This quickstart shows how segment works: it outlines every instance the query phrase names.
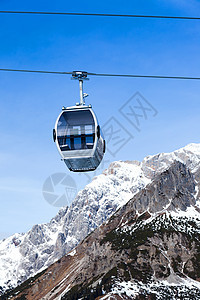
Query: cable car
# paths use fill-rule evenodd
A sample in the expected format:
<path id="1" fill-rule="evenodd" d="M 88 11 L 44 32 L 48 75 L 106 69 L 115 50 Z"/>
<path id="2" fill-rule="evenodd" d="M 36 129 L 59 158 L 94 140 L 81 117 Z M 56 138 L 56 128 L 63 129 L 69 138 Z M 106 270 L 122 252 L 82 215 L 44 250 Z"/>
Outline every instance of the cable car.
<path id="1" fill-rule="evenodd" d="M 103 158 L 105 151 L 105 141 L 102 134 L 97 118 L 93 110 L 91 105 L 86 106 L 84 100 L 88 95 L 83 93 L 83 79 L 86 79 L 88 73 L 84 72 L 79 72 L 77 71 L 72 73 L 73 78 L 79 80 L 80 92 L 80 103 L 77 103 L 76 106 L 67 107 L 63 107 L 61 112 L 56 121 L 55 127 L 53 130 L 53 137 L 54 141 L 63 160 L 71 172 L 72 171 L 77 172 L 81 172 L 94 171 L 99 165 Z"/>

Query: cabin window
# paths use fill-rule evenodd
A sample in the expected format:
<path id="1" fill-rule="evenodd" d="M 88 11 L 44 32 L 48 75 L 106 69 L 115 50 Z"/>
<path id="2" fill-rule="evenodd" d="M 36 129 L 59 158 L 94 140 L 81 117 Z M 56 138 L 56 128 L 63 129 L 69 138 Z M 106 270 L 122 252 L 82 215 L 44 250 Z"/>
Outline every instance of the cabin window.
<path id="1" fill-rule="evenodd" d="M 95 137 L 95 124 L 92 113 L 88 110 L 78 111 L 67 111 L 62 114 L 58 122 L 57 131 L 58 141 L 61 151 L 77 150 L 92 149 L 94 145 Z"/>

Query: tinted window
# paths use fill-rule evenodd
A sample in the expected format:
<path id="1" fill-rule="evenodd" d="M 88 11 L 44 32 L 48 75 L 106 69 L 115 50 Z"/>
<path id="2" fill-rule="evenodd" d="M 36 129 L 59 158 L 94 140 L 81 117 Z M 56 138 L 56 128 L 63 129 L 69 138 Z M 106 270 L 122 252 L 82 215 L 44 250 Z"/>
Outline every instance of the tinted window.
<path id="1" fill-rule="evenodd" d="M 95 125 L 93 117 L 89 110 L 82 110 L 78 111 L 67 111 L 62 114 L 58 122 L 57 128 L 57 132 L 58 142 L 60 146 L 61 151 L 73 150 L 92 149 L 94 144 L 95 134 Z"/>

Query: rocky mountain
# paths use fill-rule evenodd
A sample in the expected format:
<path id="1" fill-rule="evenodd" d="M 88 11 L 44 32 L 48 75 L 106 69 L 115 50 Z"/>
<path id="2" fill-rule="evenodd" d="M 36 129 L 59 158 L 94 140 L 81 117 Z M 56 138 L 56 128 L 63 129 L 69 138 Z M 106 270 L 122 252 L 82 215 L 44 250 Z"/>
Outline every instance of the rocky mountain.
<path id="1" fill-rule="evenodd" d="M 116 162 L 112 163 L 102 174 L 94 178 L 92 182 L 86 186 L 84 190 L 80 191 L 70 207 L 62 208 L 57 215 L 47 224 L 35 225 L 27 234 L 16 234 L 7 239 L 0 241 L 0 279 L 1 293 L 16 286 L 30 277 L 45 269 L 72 249 L 91 232 L 101 225 L 104 221 L 108 220 L 113 213 L 121 207 L 126 204 L 128 200 L 141 191 L 154 180 L 160 174 L 174 163 L 175 160 L 185 164 L 186 166 L 195 177 L 197 189 L 199 187 L 200 177 L 200 144 L 191 144 L 172 153 L 165 154 L 165 153 L 147 157 L 141 162 L 136 161 Z"/>
<path id="2" fill-rule="evenodd" d="M 53 264 L 41 273 L 30 279 L 7 295 L 10 299 L 47 300 L 59 299 L 63 300 L 92 299 L 200 299 L 200 210 L 199 187 L 199 171 L 197 167 L 194 175 L 187 166 L 179 161 L 174 161 L 169 167 L 153 178 L 151 182 L 138 192 L 124 205 L 120 208 L 106 221 L 83 240 L 76 248 Z"/>

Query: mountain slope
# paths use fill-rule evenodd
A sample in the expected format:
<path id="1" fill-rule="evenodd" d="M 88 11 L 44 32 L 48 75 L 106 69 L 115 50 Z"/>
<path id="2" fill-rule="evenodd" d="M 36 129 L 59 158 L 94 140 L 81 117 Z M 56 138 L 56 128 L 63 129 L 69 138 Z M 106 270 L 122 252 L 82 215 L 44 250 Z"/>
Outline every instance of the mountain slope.
<path id="1" fill-rule="evenodd" d="M 71 252 L 52 265 L 37 278 L 25 283 L 12 293 L 14 299 L 45 299 L 68 299 L 104 299 L 108 299 L 112 295 L 117 299 L 175 299 L 200 299 L 200 224 L 199 201 L 197 197 L 197 182 L 187 167 L 179 162 L 174 162 L 168 169 L 156 176 L 152 182 L 140 191 L 108 220 L 87 237 Z"/>
<path id="2" fill-rule="evenodd" d="M 110 165 L 108 169 L 94 179 L 84 190 L 80 191 L 70 207 L 62 208 L 57 215 L 47 224 L 35 225 L 27 234 L 17 234 L 7 239 L 0 242 L 0 285 L 2 288 L 2 293 L 7 289 L 16 286 L 30 277 L 41 271 L 70 251 L 92 231 L 100 225 L 111 216 L 114 212 L 148 184 L 159 174 L 166 169 L 176 160 L 186 164 L 186 165 L 195 176 L 196 180 L 200 183 L 200 144 L 191 144 L 183 148 L 172 153 L 165 154 L 165 153 L 147 157 L 141 163 L 136 161 L 119 162 L 115 162 Z"/>

